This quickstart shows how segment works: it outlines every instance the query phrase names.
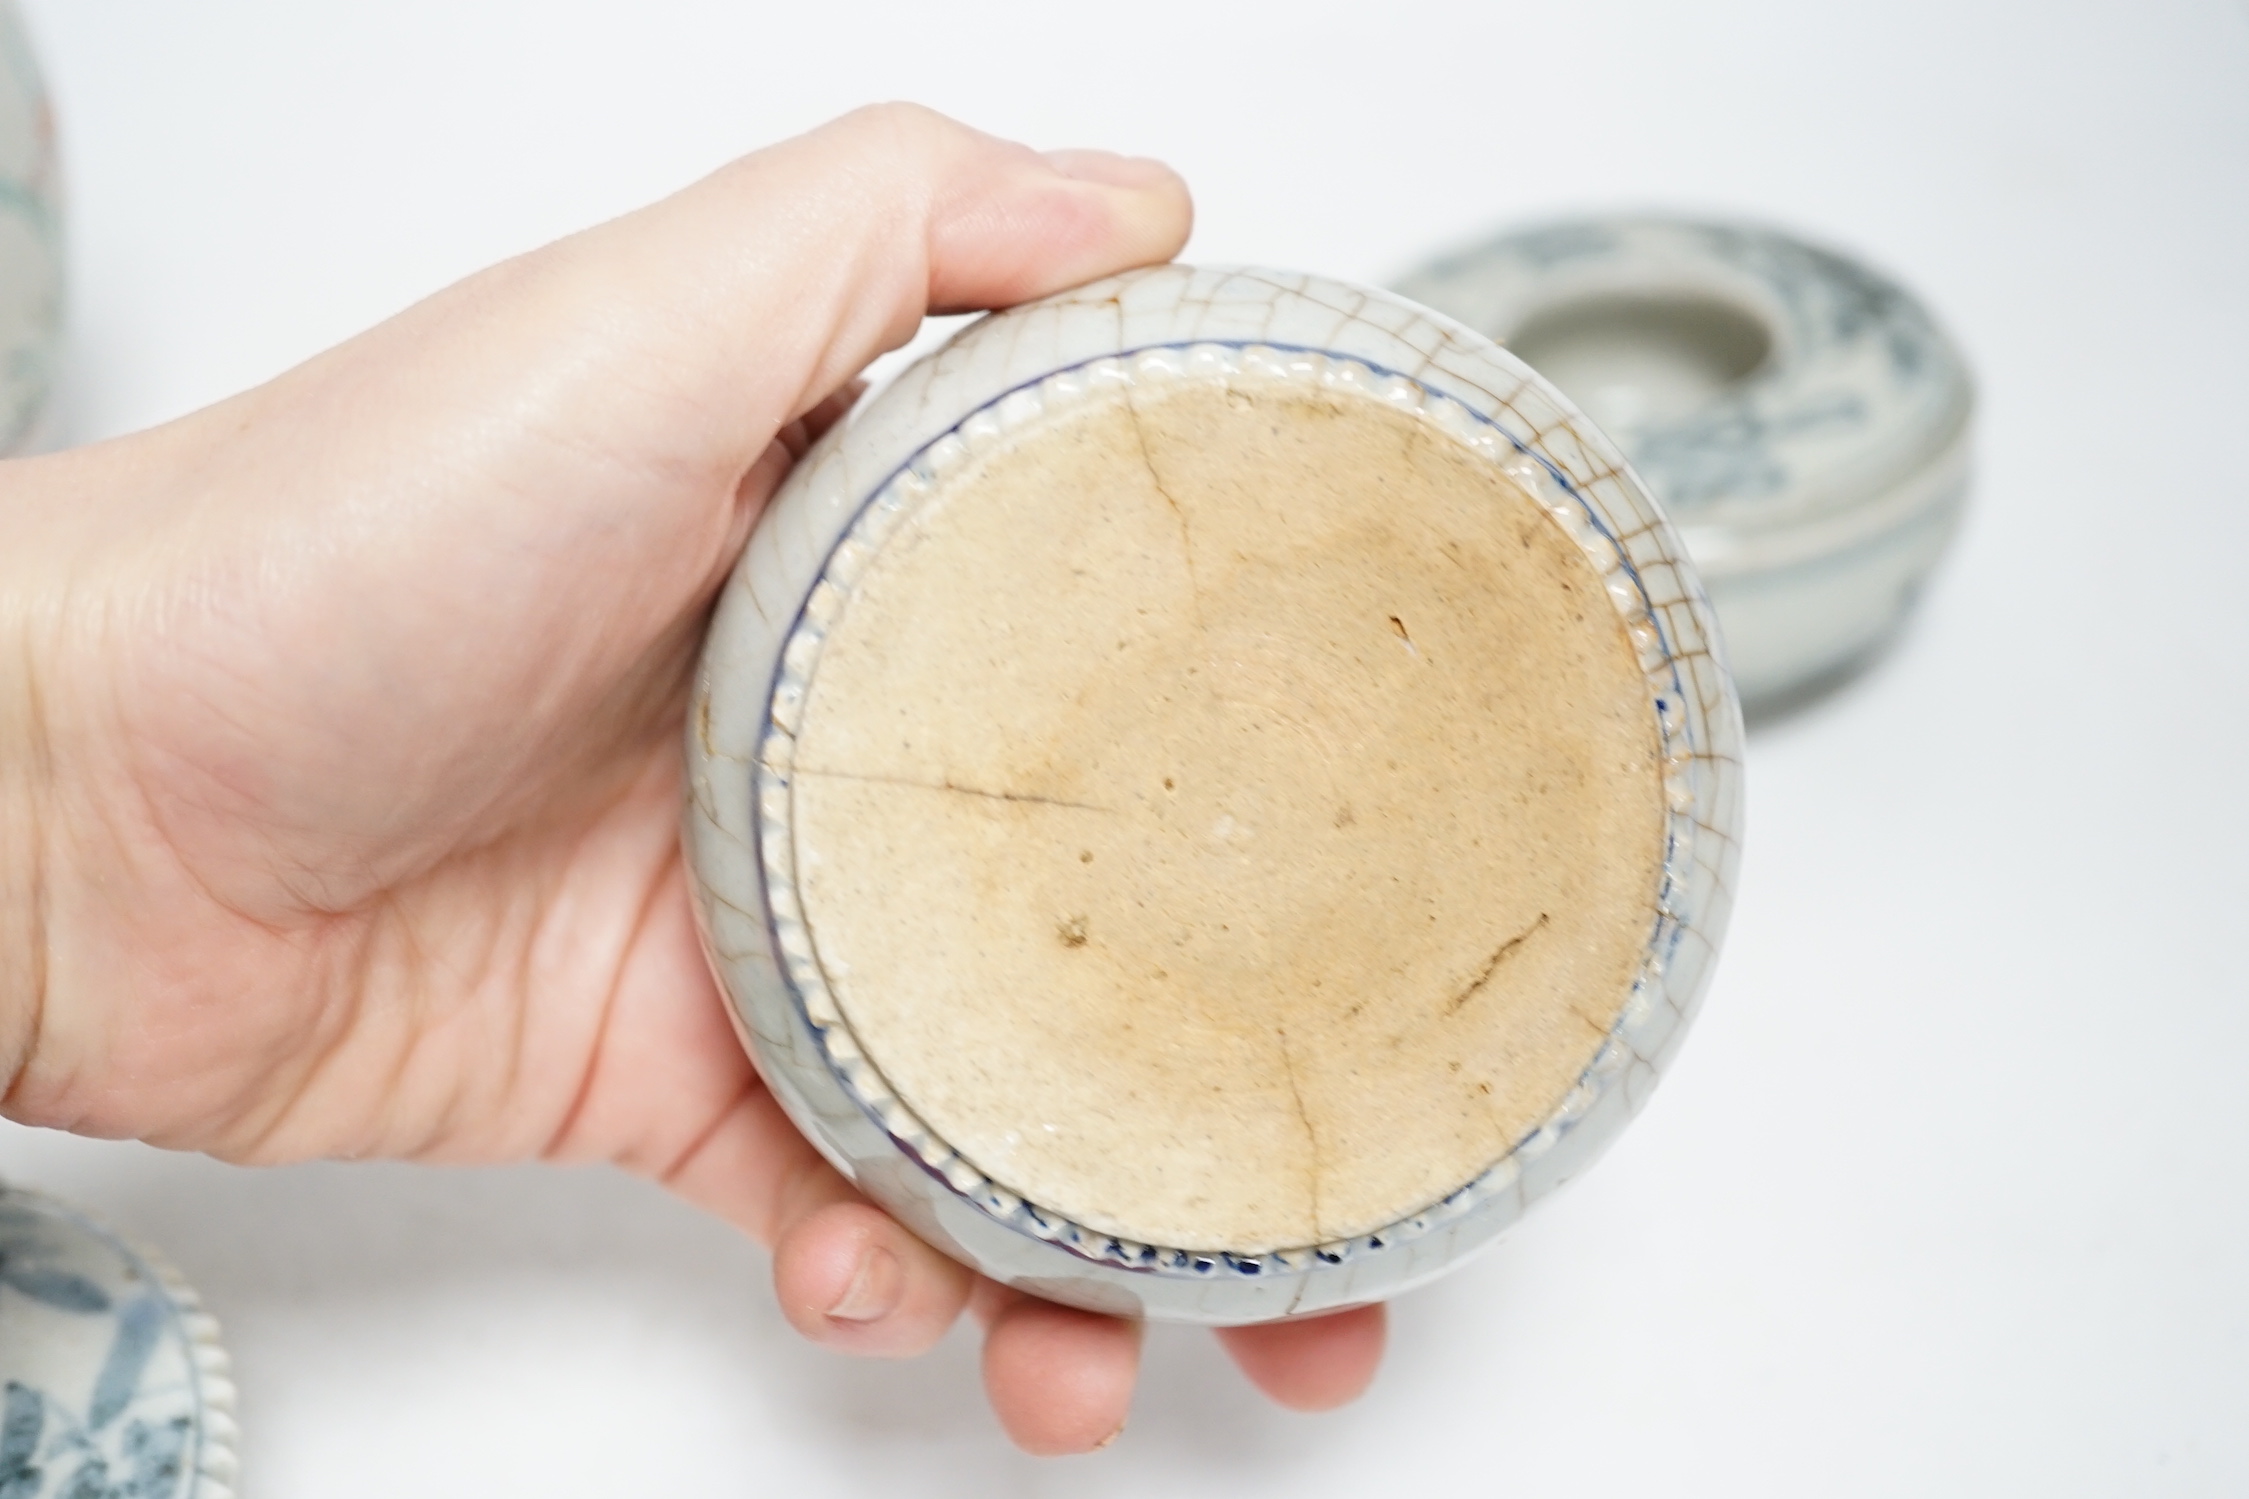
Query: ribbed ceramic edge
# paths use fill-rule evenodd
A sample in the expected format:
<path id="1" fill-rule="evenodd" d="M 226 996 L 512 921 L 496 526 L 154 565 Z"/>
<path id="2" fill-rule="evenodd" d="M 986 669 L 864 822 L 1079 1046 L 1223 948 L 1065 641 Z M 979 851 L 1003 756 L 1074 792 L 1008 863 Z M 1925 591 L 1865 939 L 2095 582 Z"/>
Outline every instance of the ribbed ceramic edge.
<path id="1" fill-rule="evenodd" d="M 196 1383 L 197 1423 L 195 1457 L 190 1469 L 193 1481 L 180 1490 L 179 1499 L 234 1499 L 239 1473 L 237 1390 L 217 1319 L 204 1306 L 200 1295 L 168 1259 L 138 1238 L 119 1232 L 101 1217 L 63 1199 L 0 1179 L 0 1200 L 11 1196 L 33 1201 L 52 1214 L 72 1221 L 92 1236 L 106 1241 L 162 1290 L 189 1355 Z"/>
<path id="2" fill-rule="evenodd" d="M 1420 1282 L 1461 1260 L 1594 1157 L 1645 1099 L 1700 999 L 1730 902 L 1740 814 L 1738 711 L 1707 610 L 1677 538 L 1611 446 L 1543 382 L 1485 338 L 1386 294 L 1288 273 L 1168 267 L 1128 274 L 975 324 L 913 369 L 806 457 L 776 497 L 724 595 L 698 675 L 688 738 L 690 781 L 685 833 L 707 944 L 743 1035 L 777 1099 L 838 1168 L 927 1239 L 992 1277 L 1050 1298 L 1124 1314 L 1218 1323 L 1254 1321 L 1373 1300 Z M 786 902 L 776 912 L 771 890 L 787 859 L 761 841 L 756 793 L 759 758 L 776 727 L 772 689 L 785 676 L 784 647 L 803 628 L 807 602 L 845 532 L 915 460 L 962 433 L 977 414 L 1059 372 L 1135 350 L 1278 347 L 1349 361 L 1414 389 L 1437 412 L 1531 463 L 1520 481 L 1553 511 L 1573 509 L 1606 547 L 1613 594 L 1632 596 L 1669 676 L 1666 734 L 1679 736 L 1674 797 L 1691 845 L 1658 923 L 1656 983 L 1630 1011 L 1629 1046 L 1605 1054 L 1555 1114 L 1494 1169 L 1511 1179 L 1450 1211 L 1439 1203 L 1392 1235 L 1369 1235 L 1344 1255 L 1166 1256 L 1086 1231 L 1043 1232 L 1014 1195 L 975 1197 L 916 1149 L 916 1122 L 855 1086 L 791 977 Z"/>

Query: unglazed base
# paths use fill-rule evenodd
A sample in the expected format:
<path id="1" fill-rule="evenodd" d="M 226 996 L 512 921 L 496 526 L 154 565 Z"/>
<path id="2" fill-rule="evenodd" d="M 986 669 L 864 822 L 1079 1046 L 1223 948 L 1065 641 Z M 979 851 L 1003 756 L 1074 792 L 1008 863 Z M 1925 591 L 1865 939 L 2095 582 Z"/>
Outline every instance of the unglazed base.
<path id="1" fill-rule="evenodd" d="M 1495 465 L 1379 396 L 1239 373 L 1226 378 L 1117 389 L 1027 428 L 936 481 L 867 564 L 827 634 L 804 704 L 792 786 L 795 871 L 811 940 L 853 1034 L 902 1101 L 975 1167 L 1031 1200 L 1106 1233 L 1189 1248 L 1253 1253 L 1362 1235 L 1414 1212 L 1479 1175 L 1556 1108 L 1611 1032 L 1648 946 L 1665 850 L 1664 767 L 1644 669 L 1587 553 Z"/>

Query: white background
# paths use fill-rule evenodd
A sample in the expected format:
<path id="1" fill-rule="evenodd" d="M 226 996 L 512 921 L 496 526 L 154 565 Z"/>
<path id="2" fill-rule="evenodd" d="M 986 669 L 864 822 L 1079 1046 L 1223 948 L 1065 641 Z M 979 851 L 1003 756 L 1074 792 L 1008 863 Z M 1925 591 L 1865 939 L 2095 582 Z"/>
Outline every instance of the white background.
<path id="1" fill-rule="evenodd" d="M 166 418 L 261 379 L 479 265 L 661 194 L 729 157 L 871 98 L 910 96 L 1041 145 L 1101 144 L 1167 156 L 1196 186 L 1202 219 L 1191 253 L 1377 280 L 1505 220 L 1583 207 L 1668 205 L 1772 218 L 1864 252 L 1921 290 L 1963 341 L 1982 378 L 1979 481 L 1966 529 L 1908 636 L 1873 673 L 1751 738 L 1750 837 L 1733 935 L 1701 1025 L 1654 1104 L 1599 1169 L 1469 1270 L 1397 1306 L 1392 1360 L 1366 1401 L 1323 1419 L 1263 1407 L 1201 1335 L 1157 1329 L 1132 1429 L 1099 1457 L 1044 1465 L 1010 1453 L 982 1408 L 966 1334 L 918 1365 L 859 1365 L 797 1344 L 767 1300 L 765 1257 L 648 1188 L 602 1172 L 319 1166 L 262 1173 L 0 1126 L 0 1172 L 74 1196 L 170 1250 L 226 1322 L 239 1366 L 249 1496 L 1176 1494 L 2242 1495 L 2249 1483 L 2249 994 L 2241 960 L 2249 819 L 2249 484 L 2249 10 L 2235 0 L 1522 3 L 742 4 L 713 0 L 24 0 L 55 85 L 74 202 L 69 434 L 92 439 Z"/>

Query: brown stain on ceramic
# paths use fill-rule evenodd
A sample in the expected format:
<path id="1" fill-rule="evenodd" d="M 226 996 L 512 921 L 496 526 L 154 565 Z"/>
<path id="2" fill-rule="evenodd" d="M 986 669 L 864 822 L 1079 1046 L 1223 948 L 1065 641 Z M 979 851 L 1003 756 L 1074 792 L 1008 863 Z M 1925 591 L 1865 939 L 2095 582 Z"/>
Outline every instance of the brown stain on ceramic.
<path id="1" fill-rule="evenodd" d="M 1239 377 L 1142 390 L 1077 407 L 950 475 L 887 543 L 829 636 L 805 709 L 794 787 L 799 885 L 818 953 L 860 1043 L 908 1105 L 995 1180 L 1083 1223 L 1141 1241 L 1250 1252 L 1366 1233 L 1469 1181 L 1551 1111 L 1591 1058 L 1626 998 L 1653 920 L 1665 816 L 1655 719 L 1632 647 L 1578 546 L 1495 467 L 1413 416 L 1361 395 Z"/>

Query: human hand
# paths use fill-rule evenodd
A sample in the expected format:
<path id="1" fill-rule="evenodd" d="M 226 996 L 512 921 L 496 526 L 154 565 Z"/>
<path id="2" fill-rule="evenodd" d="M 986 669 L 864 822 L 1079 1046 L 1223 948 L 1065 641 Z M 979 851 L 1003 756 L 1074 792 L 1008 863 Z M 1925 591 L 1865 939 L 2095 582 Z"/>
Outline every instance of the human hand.
<path id="1" fill-rule="evenodd" d="M 1190 223 L 1185 188 L 1161 165 L 1088 152 L 1042 157 L 917 109 L 886 106 L 743 159 L 668 200 L 482 273 L 260 388 L 153 431 L 0 471 L 0 1111 L 17 1120 L 263 1162 L 342 1156 L 462 1162 L 608 1160 L 658 1180 L 773 1247 L 776 1290 L 792 1324 L 821 1344 L 880 1357 L 926 1350 L 969 1304 L 986 1323 L 985 1376 L 993 1406 L 1017 1443 L 1042 1453 L 1099 1446 L 1122 1425 L 1137 1365 L 1137 1329 L 982 1284 L 859 1198 L 787 1123 L 744 1058 L 696 945 L 678 844 L 682 706 L 704 616 L 763 505 L 804 444 L 848 405 L 857 372 L 935 311 L 1004 306 L 1176 253 Z M 1282 1404 L 1314 1409 L 1352 1398 L 1371 1377 L 1383 1337 L 1380 1308 L 1222 1335 L 1251 1378 Z"/>

